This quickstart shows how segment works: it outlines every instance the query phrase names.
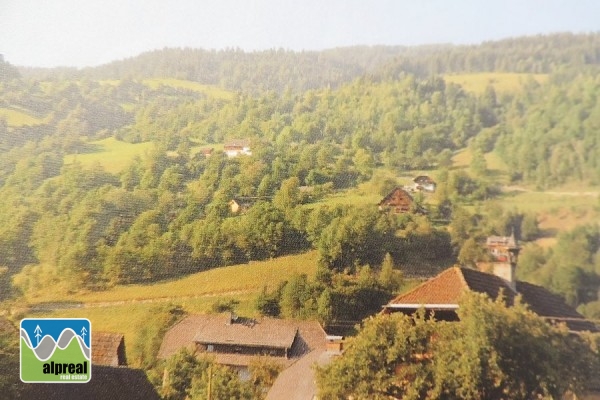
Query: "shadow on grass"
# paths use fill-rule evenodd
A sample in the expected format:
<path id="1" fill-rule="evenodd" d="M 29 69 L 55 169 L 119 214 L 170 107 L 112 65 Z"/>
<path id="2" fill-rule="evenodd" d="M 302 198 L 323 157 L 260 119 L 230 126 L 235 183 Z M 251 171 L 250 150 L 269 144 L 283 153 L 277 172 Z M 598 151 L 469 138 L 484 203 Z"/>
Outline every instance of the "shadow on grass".
<path id="1" fill-rule="evenodd" d="M 97 144 L 91 143 L 84 143 L 86 144 L 78 145 L 75 154 L 93 154 L 102 152 L 104 150 L 103 146 Z"/>
<path id="2" fill-rule="evenodd" d="M 85 305 L 81 302 L 65 301 L 55 301 L 53 302 L 47 302 L 39 303 L 31 305 L 29 311 L 31 314 L 42 313 L 46 313 L 52 311 L 58 310 L 73 309 L 81 308 Z"/>

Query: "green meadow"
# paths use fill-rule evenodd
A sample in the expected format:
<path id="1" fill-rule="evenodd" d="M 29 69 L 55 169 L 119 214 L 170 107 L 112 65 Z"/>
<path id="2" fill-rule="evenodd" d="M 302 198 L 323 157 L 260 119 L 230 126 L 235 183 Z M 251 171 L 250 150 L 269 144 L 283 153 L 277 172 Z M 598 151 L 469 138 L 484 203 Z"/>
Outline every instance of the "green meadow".
<path id="1" fill-rule="evenodd" d="M 81 154 L 70 154 L 65 156 L 64 163 L 67 165 L 77 162 L 86 167 L 90 167 L 96 164 L 100 165 L 107 171 L 113 173 L 118 173 L 128 166 L 135 157 L 142 155 L 153 147 L 152 142 L 148 142 L 133 144 L 119 141 L 111 137 L 89 143 L 93 151 Z"/>
<path id="2" fill-rule="evenodd" d="M 238 314 L 248 316 L 258 316 L 254 304 L 257 295 L 265 286 L 271 291 L 281 282 L 296 274 L 306 274 L 311 278 L 315 276 L 317 264 L 317 251 L 282 257 L 270 260 L 217 268 L 170 281 L 146 285 L 133 285 L 119 286 L 103 292 L 92 292 L 67 295 L 50 290 L 33 299 L 26 299 L 32 304 L 55 302 L 55 310 L 37 311 L 33 308 L 26 313 L 28 317 L 61 318 L 89 318 L 94 331 L 118 332 L 124 334 L 126 346 L 127 358 L 131 357 L 133 346 L 140 341 L 140 330 L 156 312 L 163 312 L 165 306 L 174 305 L 180 306 L 186 313 L 213 313 L 215 304 L 233 303 Z"/>
<path id="3" fill-rule="evenodd" d="M 38 125 L 43 123 L 46 121 L 43 119 L 37 118 L 31 115 L 24 111 L 19 110 L 12 108 L 0 108 L 0 119 L 5 119 L 8 126 L 13 127 L 29 126 Z"/>
<path id="4" fill-rule="evenodd" d="M 191 299 L 203 296 L 209 297 L 214 296 L 258 292 L 267 285 L 271 289 L 275 288 L 280 282 L 295 274 L 306 274 L 311 278 L 316 272 L 318 255 L 315 250 L 305 253 L 280 257 L 264 261 L 254 261 L 247 264 L 242 264 L 211 269 L 169 281 L 145 285 L 139 284 L 117 286 L 106 291 L 70 294 L 58 293 L 54 290 L 38 291 L 35 298 L 26 298 L 30 304 L 49 302 L 58 302 L 91 303 L 140 301 L 153 299 L 165 301 L 171 300 L 176 301 L 184 298 Z"/>
<path id="5" fill-rule="evenodd" d="M 234 93 L 212 85 L 207 85 L 196 82 L 171 78 L 155 78 L 153 79 L 146 79 L 142 82 L 147 86 L 153 89 L 157 89 L 161 86 L 165 86 L 193 91 L 205 94 L 210 97 L 225 100 L 230 100 L 234 97 Z"/>

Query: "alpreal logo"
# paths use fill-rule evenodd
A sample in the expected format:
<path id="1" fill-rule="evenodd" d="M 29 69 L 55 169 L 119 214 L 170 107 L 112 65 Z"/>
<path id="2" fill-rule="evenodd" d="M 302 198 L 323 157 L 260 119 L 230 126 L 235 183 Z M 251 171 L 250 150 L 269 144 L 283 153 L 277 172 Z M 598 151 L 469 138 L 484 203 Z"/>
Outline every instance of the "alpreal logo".
<path id="1" fill-rule="evenodd" d="M 20 377 L 23 382 L 30 383 L 82 383 L 89 382 L 91 378 L 91 324 L 89 320 L 81 318 L 64 319 L 42 318 L 38 319 L 28 318 L 22 320 L 20 326 Z"/>

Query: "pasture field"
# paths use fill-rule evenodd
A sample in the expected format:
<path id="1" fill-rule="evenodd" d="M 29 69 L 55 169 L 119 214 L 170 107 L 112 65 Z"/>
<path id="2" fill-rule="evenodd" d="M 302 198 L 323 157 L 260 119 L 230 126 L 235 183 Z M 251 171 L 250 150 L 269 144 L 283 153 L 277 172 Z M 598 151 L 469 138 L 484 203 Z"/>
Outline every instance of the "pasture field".
<path id="1" fill-rule="evenodd" d="M 127 357 L 131 360 L 131 348 L 140 341 L 140 328 L 147 324 L 154 312 L 162 307 L 172 305 L 180 306 L 186 313 L 211 313 L 216 303 L 235 302 L 235 309 L 238 314 L 251 317 L 258 316 L 254 304 L 257 295 L 266 285 L 271 291 L 282 281 L 294 274 L 305 273 L 312 279 L 316 271 L 317 261 L 317 251 L 312 251 L 307 253 L 282 257 L 266 261 L 216 268 L 171 281 L 145 285 L 133 285 L 119 286 L 106 291 L 67 295 L 50 291 L 43 293 L 33 299 L 27 299 L 32 307 L 24 313 L 26 317 L 47 318 L 89 318 L 94 331 L 116 332 L 123 333 L 125 337 Z"/>
<path id="2" fill-rule="evenodd" d="M 31 115 L 23 111 L 11 108 L 0 108 L 0 118 L 5 119 L 9 127 L 13 127 L 30 126 L 39 125 L 45 122 L 44 120 Z"/>
<path id="3" fill-rule="evenodd" d="M 488 72 L 484 73 L 452 74 L 444 75 L 444 80 L 448 83 L 452 83 L 460 85 L 467 91 L 479 94 L 483 93 L 487 86 L 492 86 L 496 92 L 500 94 L 505 93 L 516 93 L 522 90 L 529 79 L 533 79 L 539 83 L 544 83 L 548 78 L 547 74 L 508 73 L 507 73 Z"/>
<path id="4" fill-rule="evenodd" d="M 157 89 L 161 86 L 167 86 L 180 89 L 191 90 L 196 92 L 205 94 L 210 97 L 217 98 L 215 99 L 229 100 L 233 99 L 234 93 L 212 85 L 207 85 L 196 82 L 171 78 L 156 78 L 152 79 L 144 79 L 143 84 L 153 89 Z"/>
<path id="5" fill-rule="evenodd" d="M 66 165 L 74 163 L 76 161 L 80 163 L 85 167 L 89 167 L 95 164 L 100 164 L 107 172 L 114 173 L 118 173 L 128 166 L 135 157 L 143 155 L 145 152 L 150 150 L 153 146 L 152 142 L 148 142 L 133 144 L 119 141 L 111 137 L 89 143 L 94 150 L 92 152 L 80 154 L 69 154 L 64 157 L 64 162 Z"/>
<path id="6" fill-rule="evenodd" d="M 27 301 L 31 304 L 49 302 L 97 303 L 139 301 L 155 299 L 178 301 L 178 299 L 192 299 L 223 295 L 234 295 L 257 292 L 266 286 L 270 289 L 274 288 L 282 281 L 294 274 L 306 273 L 311 278 L 316 272 L 318 255 L 316 251 L 311 251 L 306 253 L 286 256 L 264 261 L 254 261 L 249 263 L 211 269 L 193 274 L 179 279 L 151 284 L 122 285 L 105 291 L 72 294 L 56 293 L 56 291 L 38 292 L 35 298 L 28 298 Z"/>
<path id="7" fill-rule="evenodd" d="M 235 309 L 240 316 L 257 317 L 257 312 L 254 307 L 255 293 L 233 296 L 228 295 L 193 299 L 139 303 L 131 303 L 98 307 L 72 308 L 53 311 L 28 313 L 27 317 L 38 318 L 88 318 L 92 326 L 92 332 L 108 332 L 123 333 L 125 341 L 126 358 L 132 361 L 132 348 L 141 341 L 140 334 L 141 328 L 145 326 L 157 311 L 166 306 L 180 306 L 187 313 L 199 313 L 204 314 L 212 312 L 213 303 L 220 301 L 224 302 L 232 300 L 237 302 Z"/>

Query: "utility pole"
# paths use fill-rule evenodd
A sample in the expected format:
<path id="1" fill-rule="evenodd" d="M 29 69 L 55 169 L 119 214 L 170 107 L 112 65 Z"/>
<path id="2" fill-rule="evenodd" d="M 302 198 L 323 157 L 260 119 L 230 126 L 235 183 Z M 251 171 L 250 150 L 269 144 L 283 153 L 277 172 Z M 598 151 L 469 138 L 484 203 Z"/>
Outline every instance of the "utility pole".
<path id="1" fill-rule="evenodd" d="M 209 365 L 208 372 L 208 393 L 207 400 L 212 400 L 212 393 L 211 395 L 212 387 L 212 365 Z"/>

